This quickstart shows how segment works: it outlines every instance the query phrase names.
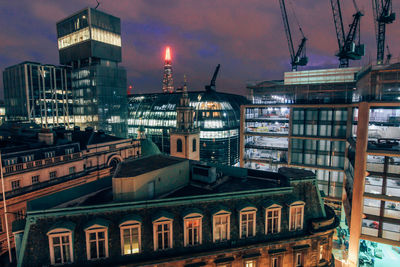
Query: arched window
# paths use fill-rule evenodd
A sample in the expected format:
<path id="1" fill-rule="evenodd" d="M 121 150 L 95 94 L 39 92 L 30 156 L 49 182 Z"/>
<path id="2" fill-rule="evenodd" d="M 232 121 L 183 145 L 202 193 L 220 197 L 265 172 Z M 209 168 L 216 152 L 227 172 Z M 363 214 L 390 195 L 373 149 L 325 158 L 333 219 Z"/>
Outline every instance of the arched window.
<path id="1" fill-rule="evenodd" d="M 177 139 L 177 152 L 182 152 L 182 140 L 181 139 Z"/>
<path id="2" fill-rule="evenodd" d="M 141 218 L 137 216 L 130 216 L 128 219 L 128 217 L 118 226 L 120 226 L 121 246 L 122 255 L 127 255 L 132 254 L 139 253 L 141 249 Z"/>
<path id="3" fill-rule="evenodd" d="M 68 222 L 63 223 L 59 223 L 52 227 L 47 233 L 49 241 L 50 259 L 52 265 L 59 264 L 74 263 L 73 246 L 72 247 L 73 241 L 72 234 L 75 228 L 75 224 Z"/>
<path id="4" fill-rule="evenodd" d="M 192 150 L 194 153 L 197 149 L 197 144 L 196 140 L 197 142 L 196 138 L 193 138 L 192 143 Z"/>

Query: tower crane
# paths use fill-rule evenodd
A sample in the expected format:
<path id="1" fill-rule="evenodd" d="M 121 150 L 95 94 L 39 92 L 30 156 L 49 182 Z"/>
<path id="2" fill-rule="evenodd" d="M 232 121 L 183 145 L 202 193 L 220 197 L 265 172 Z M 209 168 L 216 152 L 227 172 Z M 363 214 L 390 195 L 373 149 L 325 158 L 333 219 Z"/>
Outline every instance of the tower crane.
<path id="1" fill-rule="evenodd" d="M 342 17 L 340 4 L 340 0 L 330 0 L 332 8 L 334 22 L 335 26 L 339 49 L 339 51 L 336 55 L 339 59 L 340 62 L 339 67 L 342 68 L 349 66 L 349 60 L 359 60 L 363 56 L 365 52 L 364 45 L 360 43 L 360 21 L 363 14 L 357 7 L 355 1 L 353 1 L 357 13 L 353 14 L 353 20 L 349 27 L 349 31 L 346 36 L 344 29 Z"/>
<path id="2" fill-rule="evenodd" d="M 383 64 L 384 58 L 386 24 L 392 24 L 395 19 L 395 13 L 392 12 L 392 0 L 372 0 L 372 4 L 374 17 L 375 27 L 377 46 L 377 64 Z"/>
<path id="3" fill-rule="evenodd" d="M 308 61 L 308 57 L 306 57 L 306 43 L 307 39 L 304 35 L 300 25 L 299 28 L 302 35 L 302 39 L 299 46 L 298 47 L 297 52 L 295 52 L 293 45 L 292 37 L 288 20 L 288 18 L 286 10 L 285 0 L 279 0 L 283 21 L 284 26 L 288 43 L 288 44 L 291 60 L 292 71 L 296 71 L 297 70 L 297 66 L 303 66 L 307 65 Z"/>

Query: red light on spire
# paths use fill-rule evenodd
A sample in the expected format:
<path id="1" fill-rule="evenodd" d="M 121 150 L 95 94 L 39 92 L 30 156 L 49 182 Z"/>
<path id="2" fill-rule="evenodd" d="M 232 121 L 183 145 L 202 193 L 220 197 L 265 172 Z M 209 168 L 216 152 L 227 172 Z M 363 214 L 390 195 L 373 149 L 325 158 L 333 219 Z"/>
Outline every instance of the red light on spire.
<path id="1" fill-rule="evenodd" d="M 168 45 L 166 48 L 165 59 L 165 61 L 171 61 L 171 55 L 170 48 Z"/>

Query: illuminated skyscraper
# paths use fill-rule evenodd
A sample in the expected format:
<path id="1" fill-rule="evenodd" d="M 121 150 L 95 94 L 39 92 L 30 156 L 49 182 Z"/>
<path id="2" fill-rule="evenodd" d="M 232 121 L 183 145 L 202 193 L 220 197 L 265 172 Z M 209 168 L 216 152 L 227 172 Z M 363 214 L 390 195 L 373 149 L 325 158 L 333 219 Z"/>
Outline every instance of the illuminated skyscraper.
<path id="1" fill-rule="evenodd" d="M 102 129 L 107 133 L 122 137 L 126 136 L 126 112 L 127 108 L 126 95 L 126 70 L 118 65 L 121 60 L 121 22 L 119 18 L 91 8 L 86 8 L 57 23 L 57 32 L 60 63 L 72 67 L 73 110 L 75 125 L 83 127 L 91 126 L 95 129 Z"/>
<path id="2" fill-rule="evenodd" d="M 172 71 L 172 60 L 171 56 L 170 47 L 167 47 L 166 50 L 165 57 L 164 70 L 163 81 L 163 85 L 162 87 L 163 93 L 167 93 L 168 92 L 170 93 L 174 92 L 173 82 Z"/>

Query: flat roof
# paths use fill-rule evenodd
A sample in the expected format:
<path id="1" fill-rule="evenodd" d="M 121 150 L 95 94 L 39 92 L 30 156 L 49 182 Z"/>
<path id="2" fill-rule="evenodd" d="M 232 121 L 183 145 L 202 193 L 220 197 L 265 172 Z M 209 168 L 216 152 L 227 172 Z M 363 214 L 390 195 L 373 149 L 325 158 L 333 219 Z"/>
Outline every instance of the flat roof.
<path id="1" fill-rule="evenodd" d="M 156 170 L 186 161 L 188 160 L 186 159 L 168 156 L 161 154 L 157 154 L 151 156 L 130 161 L 122 162 L 118 167 L 114 176 L 114 178 L 131 177 L 137 176 L 142 174 Z"/>

